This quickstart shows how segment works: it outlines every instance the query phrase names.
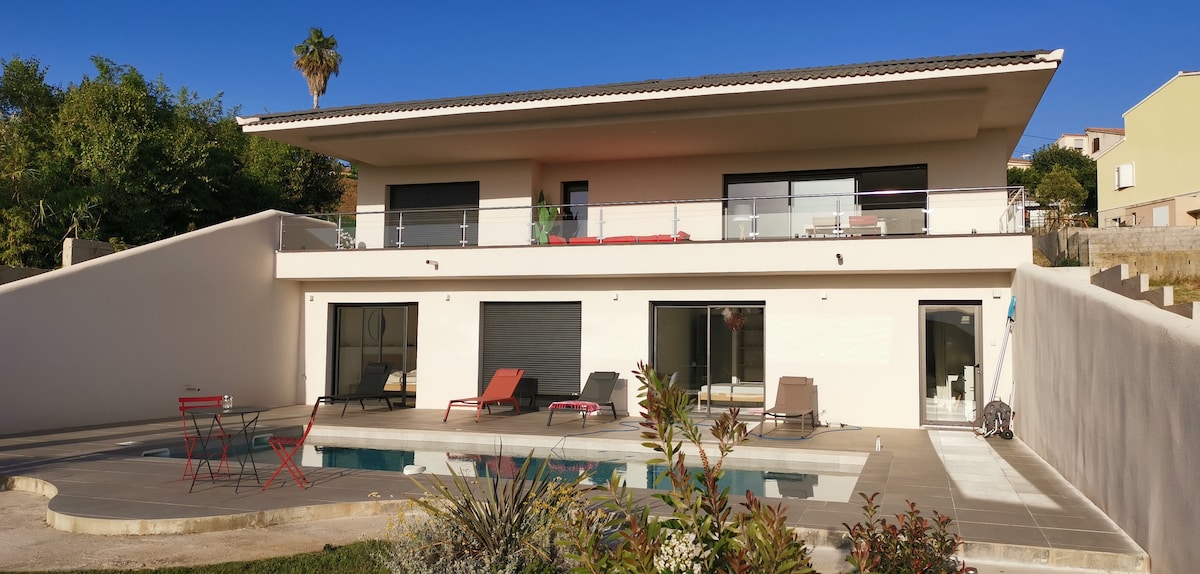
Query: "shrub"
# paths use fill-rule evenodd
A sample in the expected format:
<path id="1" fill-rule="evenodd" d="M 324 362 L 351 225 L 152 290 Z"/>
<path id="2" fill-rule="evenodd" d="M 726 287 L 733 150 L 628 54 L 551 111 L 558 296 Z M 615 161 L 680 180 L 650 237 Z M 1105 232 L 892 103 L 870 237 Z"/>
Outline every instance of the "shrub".
<path id="1" fill-rule="evenodd" d="M 625 572 L 702 573 L 715 572 L 746 573 L 750 572 L 811 573 L 808 549 L 793 529 L 786 527 L 785 508 L 764 506 L 749 492 L 740 512 L 734 515 L 728 499 L 728 488 L 718 488 L 727 454 L 749 437 L 745 423 L 737 422 L 737 408 L 719 415 L 710 432 L 717 441 L 717 458 L 711 459 L 702 443 L 703 433 L 691 417 L 692 402 L 685 390 L 670 384 L 668 377 L 660 376 L 653 367 L 640 362 L 636 375 L 641 384 L 643 445 L 663 455 L 649 463 L 667 464 L 667 472 L 658 479 L 671 481 L 671 491 L 651 495 L 666 505 L 671 515 L 661 518 L 651 516 L 645 504 L 637 504 L 617 475 L 608 483 L 607 496 L 574 518 L 562 542 L 568 549 L 568 556 L 577 562 L 571 571 L 580 573 Z M 684 441 L 697 450 L 701 468 L 693 474 L 685 465 Z"/>
<path id="2" fill-rule="evenodd" d="M 421 483 L 425 496 L 412 499 L 414 505 L 425 511 L 425 518 L 401 514 L 390 530 L 393 547 L 390 562 L 394 572 L 418 574 L 429 573 L 508 572 L 529 574 L 561 571 L 568 567 L 557 548 L 555 526 L 559 519 L 583 505 L 583 494 L 578 488 L 581 477 L 571 481 L 562 481 L 547 472 L 548 460 L 543 460 L 531 474 L 532 452 L 513 479 L 505 481 L 488 473 L 481 479 L 465 477 L 450 468 L 452 479 L 449 485 L 437 476 L 431 477 L 432 489 Z"/>
<path id="3" fill-rule="evenodd" d="M 934 511 L 934 521 L 922 516 L 915 503 L 907 501 L 909 512 L 896 515 L 897 524 L 892 524 L 878 514 L 879 506 L 874 502 L 879 493 L 868 496 L 864 493 L 858 493 L 865 499 L 864 512 L 867 521 L 852 525 L 842 524 L 847 528 L 852 547 L 846 560 L 862 574 L 966 574 L 969 570 L 953 556 L 962 542 L 960 537 L 948 530 L 953 519 Z"/>

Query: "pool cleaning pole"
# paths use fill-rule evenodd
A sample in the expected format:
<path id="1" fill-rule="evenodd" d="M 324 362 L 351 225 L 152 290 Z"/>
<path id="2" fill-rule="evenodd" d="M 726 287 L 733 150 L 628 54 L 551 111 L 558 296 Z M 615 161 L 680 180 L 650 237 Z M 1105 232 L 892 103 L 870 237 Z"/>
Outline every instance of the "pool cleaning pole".
<path id="1" fill-rule="evenodd" d="M 1015 322 L 1016 296 L 1012 296 L 1009 308 L 1001 347 L 997 365 L 995 370 L 989 402 L 996 400 L 996 396 L 998 388 L 998 382 L 1000 375 L 1010 334 Z"/>

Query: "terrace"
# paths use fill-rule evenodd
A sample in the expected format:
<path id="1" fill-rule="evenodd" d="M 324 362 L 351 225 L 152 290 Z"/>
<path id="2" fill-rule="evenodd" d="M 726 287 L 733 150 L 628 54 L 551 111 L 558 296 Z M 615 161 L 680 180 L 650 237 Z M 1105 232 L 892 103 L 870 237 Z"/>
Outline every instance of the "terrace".
<path id="1" fill-rule="evenodd" d="M 1148 572 L 1150 560 L 1108 518 L 1020 441 L 983 440 L 963 431 L 858 428 L 822 429 L 802 434 L 787 423 L 739 447 L 743 466 L 765 458 L 857 468 L 856 492 L 881 492 L 884 513 L 903 512 L 905 499 L 915 501 L 927 515 L 936 510 L 950 516 L 966 542 L 962 555 L 972 564 L 991 562 L 1091 568 L 1123 572 Z M 57 529 L 89 534 L 152 534 L 202 532 L 316 519 L 395 513 L 407 495 L 421 492 L 417 484 L 393 472 L 323 467 L 323 453 L 315 446 L 306 447 L 302 463 L 314 485 L 303 491 L 289 482 L 264 491 L 252 487 L 234 495 L 232 483 L 199 484 L 192 495 L 179 479 L 182 460 L 141 454 L 179 446 L 177 419 L 163 421 L 51 432 L 0 438 L 0 475 L 9 477 L 8 488 L 40 492 L 49 495 L 48 522 Z M 531 450 L 569 452 L 598 442 L 611 450 L 640 451 L 639 433 L 629 418 L 618 422 L 603 416 L 583 429 L 573 417 L 560 417 L 547 429 L 545 413 L 516 414 L 501 410 L 477 425 L 465 414 L 443 424 L 440 411 L 376 407 L 339 416 L 340 408 L 323 409 L 309 438 L 311 444 L 400 448 L 416 440 L 456 443 L 463 452 L 488 452 L 501 440 L 507 453 L 521 455 Z M 842 523 L 861 520 L 860 503 L 854 494 L 846 501 L 780 499 L 788 508 L 789 523 L 801 529 L 810 546 L 836 546 L 842 538 Z M 307 421 L 308 406 L 278 408 L 264 415 L 258 433 L 295 433 Z M 874 450 L 877 435 L 883 448 Z M 259 473 L 273 470 L 268 462 Z"/>
<path id="2" fill-rule="evenodd" d="M 1025 190 L 1019 187 L 964 188 L 749 196 L 731 198 L 640 201 L 401 210 L 285 216 L 280 219 L 279 252 L 375 249 L 416 249 L 601 244 L 752 241 L 825 238 L 906 237 L 981 234 L 1017 234 L 1025 232 Z M 550 215 L 541 221 L 539 212 Z"/>

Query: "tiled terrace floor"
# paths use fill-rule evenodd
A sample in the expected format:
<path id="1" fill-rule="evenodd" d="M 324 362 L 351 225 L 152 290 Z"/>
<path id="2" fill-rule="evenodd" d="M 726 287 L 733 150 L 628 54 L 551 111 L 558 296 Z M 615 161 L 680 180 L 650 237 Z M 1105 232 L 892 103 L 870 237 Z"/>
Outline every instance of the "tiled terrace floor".
<path id="1" fill-rule="evenodd" d="M 804 440 L 795 425 L 768 425 L 765 439 L 754 437 L 734 454 L 781 460 L 861 461 L 866 457 L 854 492 L 879 492 L 884 514 L 904 512 L 906 499 L 917 503 L 927 516 L 936 510 L 951 517 L 966 543 L 962 553 L 968 560 L 1086 568 L 1116 572 L 1149 572 L 1149 558 L 1115 524 L 1018 440 L 981 439 L 968 432 L 951 430 L 819 429 Z M 178 420 L 0 438 L 0 476 L 8 476 L 8 488 L 31 490 L 50 488 L 49 519 L 56 528 L 84 533 L 125 534 L 195 532 L 394 511 L 419 486 L 397 472 L 311 468 L 305 471 L 315 486 L 302 491 L 289 480 L 263 491 L 251 482 L 237 493 L 230 482 L 200 482 L 189 495 L 187 481 L 180 481 L 182 460 L 140 456 L 143 451 L 165 446 L 180 448 Z M 341 406 L 322 408 L 309 442 L 390 448 L 404 441 L 454 442 L 490 446 L 501 439 L 507 448 L 642 450 L 635 426 L 594 416 L 583 429 L 577 417 L 559 415 L 548 428 L 545 412 L 519 415 L 499 411 L 476 424 L 468 411 L 453 411 L 445 424 L 440 410 L 374 408 L 363 411 L 353 407 L 340 418 Z M 787 499 L 789 521 L 802 529 L 810 545 L 837 545 L 844 531 L 842 524 L 861 520 L 860 501 L 831 502 Z M 263 414 L 257 433 L 299 434 L 311 407 L 278 408 Z M 269 450 L 255 453 L 264 481 L 278 461 Z M 875 452 L 875 437 L 879 435 L 882 449 Z"/>

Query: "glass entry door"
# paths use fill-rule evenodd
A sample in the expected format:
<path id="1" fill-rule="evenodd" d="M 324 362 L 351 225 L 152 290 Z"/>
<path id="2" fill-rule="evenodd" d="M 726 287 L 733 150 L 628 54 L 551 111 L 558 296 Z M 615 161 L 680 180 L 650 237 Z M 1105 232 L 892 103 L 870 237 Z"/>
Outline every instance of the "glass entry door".
<path id="1" fill-rule="evenodd" d="M 921 371 L 923 375 L 921 394 L 921 424 L 944 425 L 972 425 L 982 405 L 983 394 L 980 361 L 982 354 L 982 335 L 980 331 L 981 306 L 977 301 L 963 304 L 921 304 L 920 309 Z"/>
<path id="2" fill-rule="evenodd" d="M 762 407 L 764 400 L 765 363 L 764 358 L 764 306 L 760 304 L 740 304 L 655 304 L 654 309 L 654 325 L 651 362 L 661 374 L 674 374 L 674 383 L 687 389 L 695 397 L 698 408 L 710 413 L 713 407 L 747 406 Z"/>
<path id="3" fill-rule="evenodd" d="M 368 363 L 383 362 L 390 365 L 390 375 L 384 391 L 400 393 L 407 381 L 407 396 L 415 398 L 417 366 L 417 306 L 413 304 L 336 307 L 335 347 L 332 393 L 353 393 Z"/>

